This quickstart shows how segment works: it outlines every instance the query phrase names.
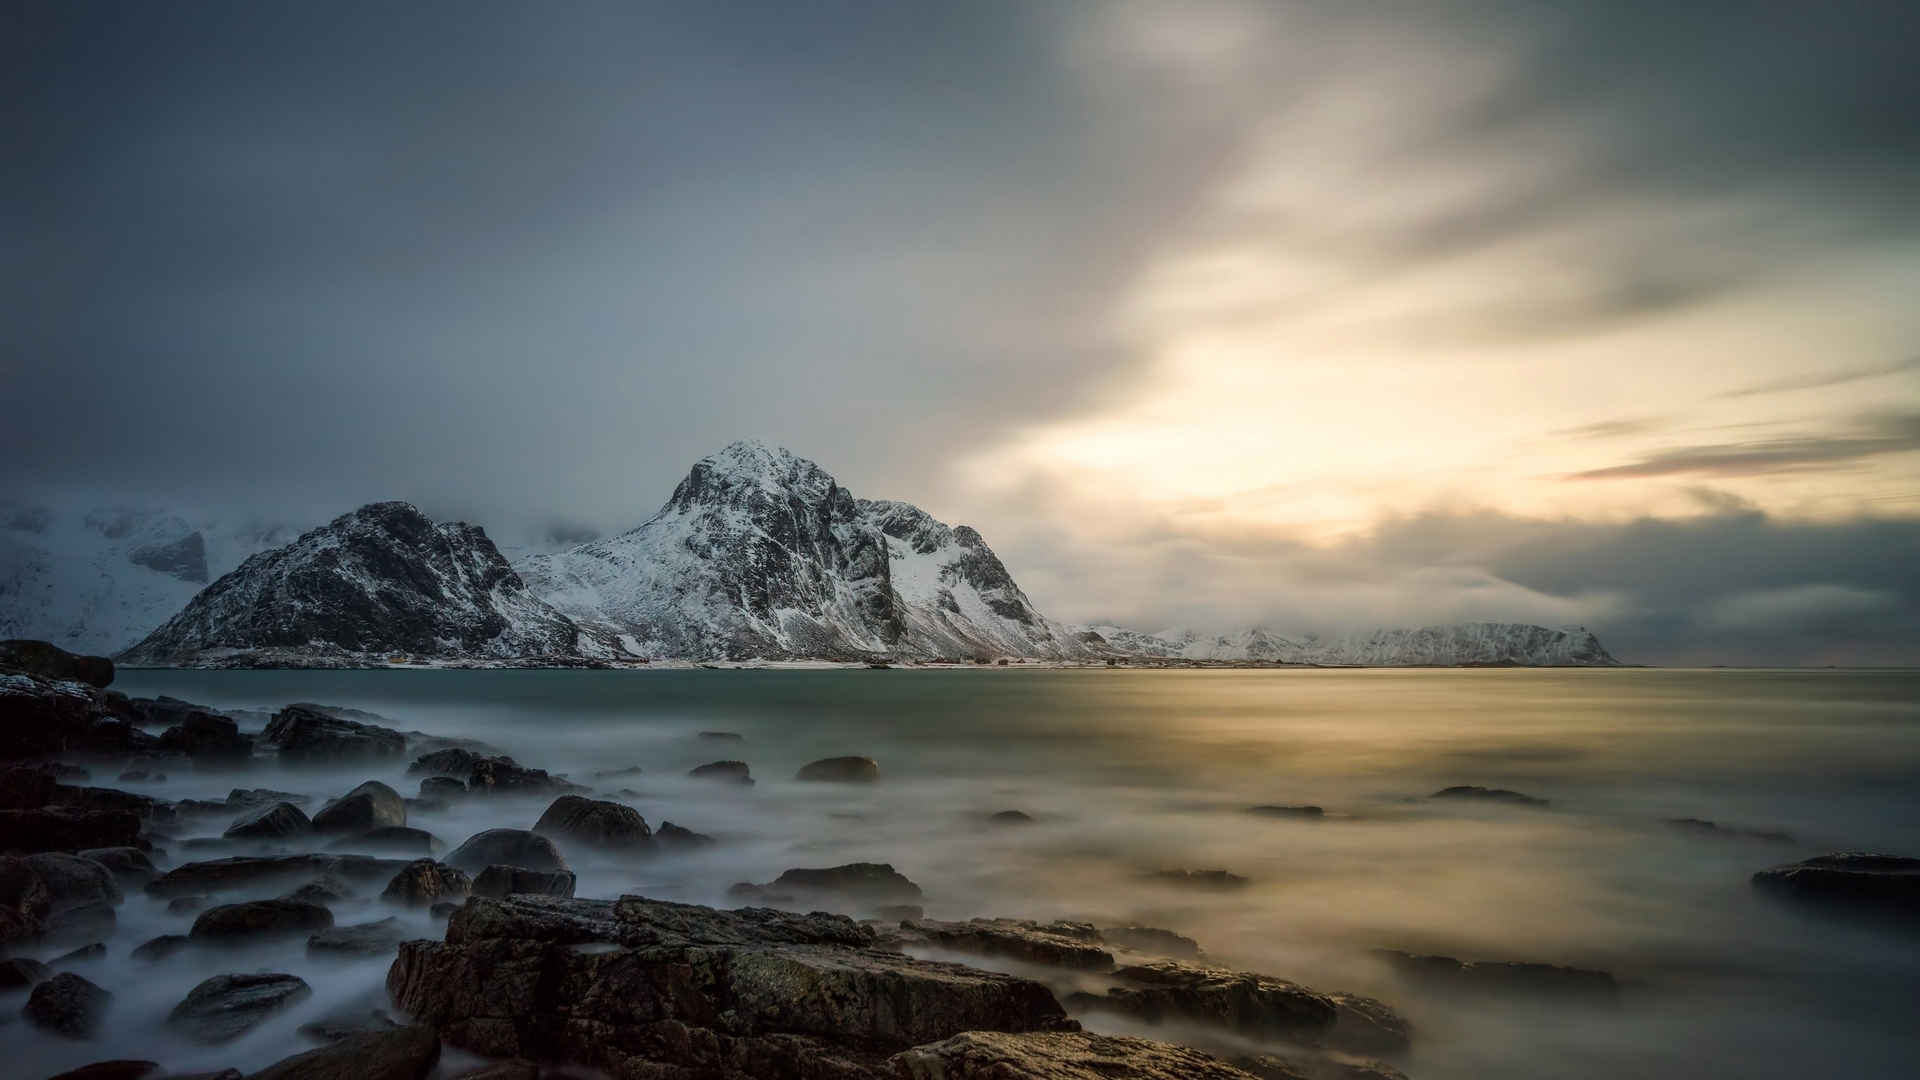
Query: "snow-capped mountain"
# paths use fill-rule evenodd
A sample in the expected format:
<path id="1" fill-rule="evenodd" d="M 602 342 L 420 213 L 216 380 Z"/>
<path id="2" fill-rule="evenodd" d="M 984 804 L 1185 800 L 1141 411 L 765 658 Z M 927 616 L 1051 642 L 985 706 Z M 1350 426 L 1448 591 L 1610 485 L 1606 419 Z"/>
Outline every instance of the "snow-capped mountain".
<path id="1" fill-rule="evenodd" d="M 1084 626 L 1117 653 L 1137 656 L 1233 662 L 1258 661 L 1336 666 L 1618 666 L 1593 633 L 1582 627 L 1551 628 L 1517 623 L 1469 623 L 1415 628 L 1356 631 L 1325 637 L 1315 634 L 1284 638 L 1260 627 L 1230 635 L 1207 635 L 1180 628 L 1148 634 L 1113 626 Z"/>
<path id="2" fill-rule="evenodd" d="M 298 537 L 292 544 L 255 555 L 199 593 L 185 608 L 120 658 L 134 664 L 235 665 L 383 661 L 394 654 L 430 659 L 570 658 L 607 651 L 567 618 L 530 594 L 517 574 L 478 527 L 460 523 L 436 524 L 408 503 L 388 502 L 368 505 Z"/>
<path id="3" fill-rule="evenodd" d="M 695 658 L 1065 656 L 1085 654 L 1072 635 L 1039 614 L 977 532 L 965 527 L 949 527 L 909 503 L 857 500 L 818 465 L 783 450 L 744 440 L 698 462 L 655 516 L 625 534 L 525 560 L 518 566 L 531 591 L 578 621 L 612 634 L 633 655 Z"/>
<path id="4" fill-rule="evenodd" d="M 0 638 L 35 638 L 81 653 L 112 654 L 134 643 L 179 611 L 209 580 L 226 572 L 254 553 L 287 542 L 297 532 L 292 527 L 250 519 L 231 520 L 192 512 L 36 502 L 0 506 Z"/>

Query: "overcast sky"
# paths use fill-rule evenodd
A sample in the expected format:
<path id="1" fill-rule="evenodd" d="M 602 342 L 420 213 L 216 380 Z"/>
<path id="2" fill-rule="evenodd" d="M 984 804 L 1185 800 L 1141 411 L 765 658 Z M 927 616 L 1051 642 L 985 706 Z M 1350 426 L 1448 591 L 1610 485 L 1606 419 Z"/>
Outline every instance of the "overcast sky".
<path id="1" fill-rule="evenodd" d="M 623 530 L 650 515 L 695 458 L 753 436 L 817 460 L 860 496 L 904 498 L 983 531 L 1043 611 L 1064 619 L 1295 630 L 1483 618 L 1588 624 L 1623 658 L 1649 661 L 1920 662 L 1920 57 L 1909 3 L 1543 2 L 649 4 L 10 3 L 0 26 L 5 145 L 0 249 L 4 491 L 246 508 L 309 522 L 375 499 L 404 498 L 512 541 Z"/>

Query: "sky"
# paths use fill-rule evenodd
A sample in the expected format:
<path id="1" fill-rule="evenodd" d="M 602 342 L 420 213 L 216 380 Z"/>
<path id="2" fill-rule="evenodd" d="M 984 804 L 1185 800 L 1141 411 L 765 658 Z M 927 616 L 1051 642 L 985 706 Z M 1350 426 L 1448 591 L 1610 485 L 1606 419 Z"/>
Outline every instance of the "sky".
<path id="1" fill-rule="evenodd" d="M 818 461 L 859 496 L 903 498 L 981 530 L 1043 612 L 1066 620 L 1297 631 L 1485 619 L 1588 625 L 1622 658 L 1657 663 L 1920 663 L 1920 41 L 1908 3 L 1179 2 L 155 4 L 15 1 L 1 9 L 0 236 L 1 492 L 239 509 L 308 522 L 387 497 L 483 524 L 504 543 L 537 545 L 619 531 L 650 516 L 694 460 L 740 437 L 761 438 Z"/>

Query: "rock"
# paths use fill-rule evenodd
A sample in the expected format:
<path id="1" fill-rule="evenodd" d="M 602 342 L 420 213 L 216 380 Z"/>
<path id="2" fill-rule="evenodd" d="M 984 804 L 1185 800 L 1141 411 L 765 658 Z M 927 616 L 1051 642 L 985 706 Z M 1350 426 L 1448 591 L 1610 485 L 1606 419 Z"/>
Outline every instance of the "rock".
<path id="1" fill-rule="evenodd" d="M 171 1010 L 167 1022 L 169 1027 L 195 1042 L 210 1045 L 232 1041 L 284 1010 L 311 996 L 311 989 L 304 980 L 289 974 L 220 974 L 200 982 Z"/>
<path id="2" fill-rule="evenodd" d="M 404 826 L 383 826 L 352 836 L 341 838 L 328 845 L 328 850 L 349 850 L 408 856 L 432 856 L 442 847 L 438 840 L 425 830 Z"/>
<path id="3" fill-rule="evenodd" d="M 362 1034 L 393 1031 L 402 1026 L 382 1009 L 363 1003 L 357 1003 L 344 1006 L 299 1027 L 297 1033 L 322 1042 L 331 1043 Z M 381 1000 L 385 998 L 384 988 L 380 992 Z"/>
<path id="4" fill-rule="evenodd" d="M 289 802 L 278 802 L 247 813 L 233 823 L 223 834 L 223 838 L 238 840 L 278 840 L 307 834 L 313 830 L 313 823 L 303 811 Z"/>
<path id="5" fill-rule="evenodd" d="M 105 657 L 70 653 L 47 642 L 29 639 L 0 640 L 0 669 L 24 672 L 53 680 L 81 682 L 97 688 L 105 688 L 112 683 L 115 674 L 113 662 Z"/>
<path id="6" fill-rule="evenodd" d="M 0 810 L 38 809 L 52 801 L 59 781 L 52 770 L 43 765 L 23 765 L 0 769 Z"/>
<path id="7" fill-rule="evenodd" d="M 1160 928 L 1131 925 L 1129 926 L 1101 928 L 1101 937 L 1112 946 L 1138 952 L 1171 957 L 1193 959 L 1202 956 L 1202 950 L 1194 939 Z"/>
<path id="8" fill-rule="evenodd" d="M 430 776 L 420 780 L 419 795 L 422 800 L 441 800 L 450 801 L 468 793 L 464 780 L 443 776 Z"/>
<path id="9" fill-rule="evenodd" d="M 286 765 L 337 765 L 381 762 L 403 757 L 406 750 L 406 737 L 393 729 L 346 719 L 320 706 L 297 704 L 279 710 L 261 733 L 261 740 L 279 748 L 280 760 Z"/>
<path id="10" fill-rule="evenodd" d="M 143 963 L 157 963 L 165 960 L 191 945 L 193 941 L 185 935 L 169 934 L 155 937 L 134 948 L 131 952 L 132 958 Z"/>
<path id="11" fill-rule="evenodd" d="M 407 813 L 404 800 L 394 789 L 383 783 L 370 780 L 358 786 L 344 796 L 327 804 L 312 818 L 315 831 L 360 833 L 376 828 L 406 825 Z"/>
<path id="12" fill-rule="evenodd" d="M 592 774 L 592 778 L 597 781 L 643 776 L 644 770 L 639 766 L 632 766 L 626 768 L 605 770 L 601 770 Z"/>
<path id="13" fill-rule="evenodd" d="M 356 894 L 351 884 L 337 874 L 327 872 L 283 895 L 281 899 L 305 902 L 325 907 L 351 898 Z"/>
<path id="14" fill-rule="evenodd" d="M 149 796 L 116 789 L 58 784 L 49 805 L 91 812 L 123 811 L 132 813 L 140 819 L 167 822 L 173 820 L 175 816 L 170 806 Z"/>
<path id="15" fill-rule="evenodd" d="M 991 824 L 1004 826 L 1033 824 L 1035 820 L 1031 815 L 1019 810 L 1005 810 L 990 815 L 988 820 Z"/>
<path id="16" fill-rule="evenodd" d="M 100 863 L 78 856 L 49 851 L 22 857 L 0 855 L 0 944 L 36 940 L 60 942 L 96 940 L 110 932 L 116 921 L 114 909 L 124 898 L 112 873 Z"/>
<path id="17" fill-rule="evenodd" d="M 429 909 L 430 917 L 436 920 L 445 920 L 450 919 L 453 913 L 462 905 L 447 901 L 433 903 Z"/>
<path id="18" fill-rule="evenodd" d="M 1296 1052 L 1285 1058 L 1271 1054 L 1233 1058 L 1230 1063 L 1262 1080 L 1407 1080 L 1404 1074 L 1391 1066 L 1376 1060 L 1333 1054 L 1315 1054 Z"/>
<path id="19" fill-rule="evenodd" d="M 394 1002 L 422 1023 L 436 1026 L 450 1043 L 490 1057 L 527 1059 L 595 1068 L 622 1076 L 860 1078 L 884 1077 L 884 1055 L 969 1030 L 1059 1030 L 1073 1027 L 1045 987 L 1029 980 L 874 950 L 872 931 L 843 917 L 752 909 L 732 912 L 630 897 L 614 902 L 516 896 L 505 900 L 474 899 L 453 915 L 444 942 L 406 941 L 387 979 Z"/>
<path id="20" fill-rule="evenodd" d="M 14 957 L 0 960 L 0 994 L 28 989 L 51 976 L 52 970 L 47 964 L 26 957 Z"/>
<path id="21" fill-rule="evenodd" d="M 923 906 L 916 904 L 898 904 L 896 905 L 883 905 L 872 908 L 871 913 L 873 918 L 884 921 L 903 922 L 917 921 L 926 917 Z"/>
<path id="22" fill-rule="evenodd" d="M 587 790 L 560 777 L 551 776 L 544 770 L 523 767 L 515 764 L 509 758 L 486 758 L 476 763 L 467 781 L 468 792 L 478 794 L 510 793 L 533 794 L 560 794 Z"/>
<path id="23" fill-rule="evenodd" d="M 399 943 L 412 935 L 395 917 L 388 917 L 380 920 L 324 930 L 309 937 L 307 943 L 307 951 L 310 956 L 322 954 L 353 956 L 384 955 L 393 952 Z"/>
<path id="24" fill-rule="evenodd" d="M 121 713 L 125 708 L 103 691 L 81 681 L 59 680 L 18 672 L 0 672 L 0 759 L 41 758 L 66 752 L 126 753 L 154 742 L 151 737 L 133 729 Z"/>
<path id="25" fill-rule="evenodd" d="M 860 756 L 842 756 L 817 760 L 802 767 L 796 774 L 795 780 L 814 782 L 866 783 L 879 780 L 879 765 L 871 758 Z"/>
<path id="26" fill-rule="evenodd" d="M 423 755 L 410 764 L 407 771 L 409 775 L 455 778 L 463 781 L 472 774 L 475 765 L 489 759 L 490 755 L 459 747 L 450 747 Z M 502 756 L 493 756 L 495 760 L 511 765 L 515 764 L 511 758 Z"/>
<path id="27" fill-rule="evenodd" d="M 1604 971 L 1530 962 L 1493 962 L 1465 961 L 1449 956 L 1415 954 L 1396 950 L 1379 950 L 1375 953 L 1387 961 L 1396 973 L 1411 982 L 1452 993 L 1510 994 L 1533 997 L 1565 997 L 1611 1000 L 1618 994 L 1614 976 Z"/>
<path id="28" fill-rule="evenodd" d="M 189 863 L 175 868 L 148 883 L 145 891 L 153 896 L 166 897 L 208 893 L 237 888 L 264 889 L 278 885 L 295 886 L 325 874 L 335 874 L 349 882 L 368 883 L 386 880 L 405 865 L 405 861 L 347 854 L 300 854 L 280 856 L 241 856 Z"/>
<path id="29" fill-rule="evenodd" d="M 408 864 L 389 881 L 381 895 L 382 899 L 415 907 L 433 904 L 447 898 L 464 898 L 470 894 L 472 882 L 468 874 L 457 868 L 428 859 L 418 859 Z"/>
<path id="30" fill-rule="evenodd" d="M 326 1046 L 285 1059 L 251 1076 L 248 1080 L 424 1080 L 439 1059 L 440 1039 L 431 1027 L 414 1026 L 388 1031 L 353 1035 Z"/>
<path id="31" fill-rule="evenodd" d="M 791 905 L 800 904 L 832 905 L 865 910 L 877 905 L 918 902 L 923 897 L 921 889 L 889 864 L 855 863 L 830 868 L 786 870 L 772 883 L 765 885 L 739 883 L 729 889 L 728 895 L 748 901 Z"/>
<path id="32" fill-rule="evenodd" d="M 159 744 L 162 749 L 187 755 L 197 763 L 207 765 L 243 765 L 250 759 L 253 751 L 253 738 L 240 732 L 234 720 L 208 711 L 195 710 L 185 714 L 180 723 L 168 728 L 160 734 Z"/>
<path id="33" fill-rule="evenodd" d="M 660 827 L 654 834 L 655 845 L 658 849 L 684 851 L 706 847 L 718 843 L 714 838 L 682 827 L 667 821 L 662 821 Z"/>
<path id="34" fill-rule="evenodd" d="M 1235 889 L 1247 887 L 1251 882 L 1245 877 L 1220 869 L 1204 870 L 1164 870 L 1148 875 L 1152 880 L 1165 884 L 1203 889 Z"/>
<path id="35" fill-rule="evenodd" d="M 90 849 L 79 852 L 79 856 L 100 864 L 108 869 L 121 884 L 143 884 L 159 873 L 147 853 L 136 847 L 122 846 Z"/>
<path id="36" fill-rule="evenodd" d="M 688 776 L 697 779 L 734 783 L 742 785 L 752 785 L 754 782 L 750 775 L 749 766 L 744 762 L 733 760 L 723 760 L 700 765 L 689 771 Z"/>
<path id="37" fill-rule="evenodd" d="M 1334 1028 L 1339 1011 L 1328 997 L 1291 982 L 1258 974 L 1189 965 L 1177 961 L 1166 960 L 1120 968 L 1114 975 L 1118 983 L 1102 995 L 1075 993 L 1067 1001 L 1075 1009 L 1113 1013 L 1154 1024 L 1189 1024 L 1220 1029 L 1245 1038 L 1286 1041 L 1318 1046 Z"/>
<path id="38" fill-rule="evenodd" d="M 0 810 L 0 844 L 11 850 L 21 852 L 73 851 L 97 848 L 131 846 L 139 839 L 141 822 L 137 814 L 124 810 L 93 810 L 61 805 L 52 805 L 29 810 Z"/>
<path id="39" fill-rule="evenodd" d="M 97 1062 L 58 1074 L 48 1080 L 140 1080 L 161 1073 L 162 1069 L 158 1062 L 122 1059 Z"/>
<path id="40" fill-rule="evenodd" d="M 901 1051 L 888 1061 L 899 1080 L 1253 1080 L 1250 1074 L 1200 1051 L 1181 1046 L 1131 1037 L 1098 1035 L 1086 1032 L 1005 1033 L 971 1030 L 941 1041 Z"/>
<path id="41" fill-rule="evenodd" d="M 646 850 L 653 848 L 652 833 L 642 817 L 634 809 L 615 802 L 589 799 L 575 795 L 566 795 L 554 800 L 533 827 L 534 833 L 562 838 L 591 847 L 621 851 Z"/>
<path id="42" fill-rule="evenodd" d="M 452 866 L 472 872 L 477 872 L 495 864 L 544 871 L 568 869 L 568 865 L 558 849 L 548 838 L 526 830 L 508 829 L 490 829 L 474 835 L 448 856 L 445 861 Z"/>
<path id="43" fill-rule="evenodd" d="M 48 966 L 56 970 L 61 970 L 79 964 L 103 959 L 108 951 L 104 943 L 94 942 L 56 957 L 48 962 Z"/>
<path id="44" fill-rule="evenodd" d="M 230 791 L 224 804 L 227 809 L 234 810 L 254 809 L 281 802 L 290 803 L 300 807 L 310 801 L 306 795 L 261 788 L 246 789 L 235 788 Z"/>
<path id="45" fill-rule="evenodd" d="M 1246 812 L 1253 815 L 1286 819 L 1307 820 L 1318 820 L 1324 818 L 1324 809 L 1316 805 L 1263 805 L 1250 806 Z"/>
<path id="46" fill-rule="evenodd" d="M 128 769 L 119 774 L 116 781 L 125 782 L 160 782 L 166 779 L 165 774 L 150 773 L 147 769 Z"/>
<path id="47" fill-rule="evenodd" d="M 190 895 L 172 898 L 167 905 L 167 913 L 172 914 L 184 914 L 196 912 L 205 908 L 209 902 L 207 897 L 198 895 Z"/>
<path id="48" fill-rule="evenodd" d="M 1330 992 L 1325 995 L 1334 1003 L 1336 1010 L 1335 1024 L 1327 1039 L 1328 1045 L 1347 1051 L 1372 1054 L 1380 1053 L 1397 1054 L 1405 1051 L 1411 1043 L 1411 1028 L 1407 1021 L 1388 1005 L 1374 998 L 1345 992 Z"/>
<path id="49" fill-rule="evenodd" d="M 1920 918 L 1920 858 L 1861 852 L 1842 852 L 1829 854 L 1757 872 L 1752 877 L 1753 886 L 1778 897 L 1835 910 L 1867 912 L 1904 918 Z"/>
<path id="50" fill-rule="evenodd" d="M 510 895 L 527 894 L 561 897 L 573 897 L 576 876 L 570 871 L 533 871 L 505 865 L 492 865 L 483 869 L 473 880 L 471 895 L 499 899 Z"/>
<path id="51" fill-rule="evenodd" d="M 192 925 L 189 936 L 197 942 L 234 942 L 295 936 L 331 927 L 334 920 L 329 910 L 317 904 L 294 900 L 276 899 L 252 901 L 218 906 L 201 913 Z"/>
<path id="52" fill-rule="evenodd" d="M 1041 923 L 1022 920 L 977 918 L 966 922 L 914 921 L 904 927 L 930 947 L 990 957 L 1004 957 L 1028 963 L 1090 971 L 1106 971 L 1114 967 L 1114 955 L 1102 946 L 1102 935 L 1090 924 L 1065 922 Z"/>
<path id="53" fill-rule="evenodd" d="M 540 1068 L 532 1062 L 520 1061 L 505 1061 L 485 1064 L 471 1071 L 457 1074 L 451 1080 L 540 1080 Z"/>
<path id="54" fill-rule="evenodd" d="M 1666 823 L 1671 826 L 1692 832 L 1709 833 L 1775 842 L 1789 843 L 1794 841 L 1793 833 L 1781 829 L 1752 829 L 1723 825 L 1710 820 L 1687 817 L 1666 819 Z"/>
<path id="55" fill-rule="evenodd" d="M 77 974 L 63 973 L 52 977 L 34 987 L 21 1013 L 27 1020 L 41 1029 L 72 1039 L 90 1039 L 97 1034 L 112 994 Z"/>
<path id="56" fill-rule="evenodd" d="M 1446 787 L 1434 793 L 1431 798 L 1461 799 L 1497 802 L 1517 805 L 1540 806 L 1549 806 L 1548 800 L 1523 794 L 1512 790 L 1468 785 Z"/>

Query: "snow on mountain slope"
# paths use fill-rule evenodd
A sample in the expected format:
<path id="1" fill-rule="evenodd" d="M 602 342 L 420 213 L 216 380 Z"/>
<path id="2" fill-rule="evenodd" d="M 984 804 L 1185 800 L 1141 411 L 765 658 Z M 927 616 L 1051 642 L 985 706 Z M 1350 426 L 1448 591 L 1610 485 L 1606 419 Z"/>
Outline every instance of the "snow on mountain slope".
<path id="1" fill-rule="evenodd" d="M 259 553 L 203 590 L 178 614 L 120 657 L 126 663 L 197 665 L 295 664 L 381 660 L 392 654 L 431 659 L 509 659 L 603 654 L 610 649 L 533 596 L 480 528 L 462 523 L 435 524 L 408 503 L 391 502 L 366 505 L 275 550 Z"/>
<path id="2" fill-rule="evenodd" d="M 172 616 L 212 578 L 235 568 L 245 557 L 291 539 L 295 530 L 283 525 L 161 510 L 28 502 L 0 507 L 0 636 L 43 639 L 80 653 L 111 654 L 130 646 Z"/>
<path id="3" fill-rule="evenodd" d="M 1512 623 L 1472 623 L 1417 628 L 1364 630 L 1325 637 L 1313 634 L 1288 639 L 1258 627 L 1235 635 L 1207 635 L 1179 628 L 1148 634 L 1113 626 L 1084 627 L 1098 635 L 1117 653 L 1137 656 L 1233 662 L 1261 661 L 1332 666 L 1617 666 L 1619 662 L 1607 652 L 1594 634 L 1582 627 L 1552 628 Z"/>
<path id="4" fill-rule="evenodd" d="M 978 655 L 1064 656 L 1081 654 L 1069 636 L 1037 613 L 977 532 L 949 527 L 906 503 L 857 501 L 817 464 L 757 442 L 743 440 L 697 463 L 656 515 L 627 534 L 524 560 L 519 567 L 533 592 L 577 620 L 633 644 L 646 656 L 713 658 L 964 657 Z"/>

